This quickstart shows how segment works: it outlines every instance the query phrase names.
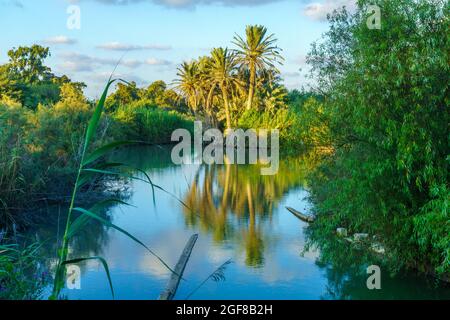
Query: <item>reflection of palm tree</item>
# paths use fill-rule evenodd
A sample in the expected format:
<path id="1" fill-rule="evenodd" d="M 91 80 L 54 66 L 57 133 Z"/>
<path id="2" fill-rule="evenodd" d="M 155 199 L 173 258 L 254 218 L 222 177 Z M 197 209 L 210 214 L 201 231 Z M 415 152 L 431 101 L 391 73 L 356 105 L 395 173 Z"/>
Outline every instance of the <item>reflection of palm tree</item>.
<path id="1" fill-rule="evenodd" d="M 264 247 L 263 242 L 264 236 L 258 224 L 271 219 L 273 210 L 288 190 L 302 184 L 303 178 L 301 162 L 295 161 L 285 161 L 280 163 L 280 170 L 276 176 L 260 176 L 260 167 L 252 165 L 247 166 L 227 164 L 223 165 L 201 166 L 196 174 L 193 182 L 183 200 L 191 210 L 185 208 L 184 211 L 187 224 L 192 226 L 199 225 L 201 229 L 212 234 L 215 241 L 220 242 L 226 240 L 235 239 L 242 244 L 246 252 L 246 264 L 257 267 L 263 263 Z"/>
<path id="2" fill-rule="evenodd" d="M 244 237 L 246 246 L 246 264 L 250 266 L 258 266 L 262 265 L 264 259 L 263 256 L 263 248 L 264 248 L 262 239 L 260 235 L 260 230 L 257 230 L 255 226 L 256 222 L 255 211 L 254 212 L 253 199 L 250 185 L 251 184 L 247 183 L 247 195 L 249 214 L 249 223 L 248 232 L 244 233 Z"/>

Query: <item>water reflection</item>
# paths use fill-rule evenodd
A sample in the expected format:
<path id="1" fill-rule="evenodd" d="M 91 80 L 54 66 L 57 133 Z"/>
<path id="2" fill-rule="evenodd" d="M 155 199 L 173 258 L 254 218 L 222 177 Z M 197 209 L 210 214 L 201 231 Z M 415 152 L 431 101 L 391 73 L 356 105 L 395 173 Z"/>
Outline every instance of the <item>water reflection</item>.
<path id="1" fill-rule="evenodd" d="M 277 175 L 265 176 L 260 175 L 260 166 L 250 165 L 245 166 L 232 164 L 218 165 L 204 165 L 199 168 L 183 200 L 189 208 L 183 210 L 187 225 L 194 227 L 198 226 L 204 231 L 212 234 L 215 242 L 222 242 L 232 239 L 244 248 L 246 256 L 245 264 L 254 267 L 261 267 L 264 263 L 264 249 L 267 241 L 262 226 L 271 224 L 274 210 L 288 190 L 304 185 L 305 167 L 302 162 L 293 159 L 284 161 L 280 164 L 280 169 Z"/>
<path id="2" fill-rule="evenodd" d="M 314 167 L 314 162 L 307 158 L 283 159 L 275 176 L 261 176 L 259 167 L 252 165 L 196 165 L 174 166 L 170 159 L 170 148 L 143 148 L 139 147 L 119 152 L 111 162 L 122 162 L 145 170 L 154 182 L 176 196 L 188 205 L 189 211 L 171 196 L 161 192 L 156 194 L 156 204 L 153 206 L 151 188 L 140 180 L 132 182 L 132 192 L 126 200 L 135 207 L 114 206 L 106 209 L 103 216 L 136 236 L 165 259 L 170 266 L 175 265 L 186 242 L 193 233 L 201 233 L 183 275 L 187 280 L 180 285 L 176 298 L 183 299 L 215 269 L 231 258 L 234 263 L 228 266 L 225 273 L 226 281 L 218 283 L 209 281 L 194 294 L 193 299 L 351 299 L 390 298 L 448 298 L 450 290 L 434 286 L 425 279 L 399 275 L 395 277 L 383 273 L 382 290 L 367 290 L 365 266 L 379 262 L 365 256 L 363 251 L 349 250 L 349 246 L 326 238 L 319 242 L 319 249 L 300 254 L 305 246 L 305 224 L 289 213 L 284 206 L 291 206 L 306 213 L 311 209 L 308 201 L 304 199 L 308 194 L 305 184 L 307 174 Z M 124 236 L 93 221 L 71 244 L 73 258 L 98 254 L 108 261 L 115 291 L 118 299 L 155 299 L 166 285 L 171 274 L 154 257 Z M 82 290 L 64 291 L 70 299 L 110 299 L 111 295 L 103 269 L 95 261 L 81 265 L 82 277 Z M 57 217 L 65 216 L 65 207 L 59 211 L 55 208 L 40 228 L 33 231 L 42 240 L 47 240 L 46 253 L 50 268 L 56 253 L 56 239 L 65 222 Z"/>

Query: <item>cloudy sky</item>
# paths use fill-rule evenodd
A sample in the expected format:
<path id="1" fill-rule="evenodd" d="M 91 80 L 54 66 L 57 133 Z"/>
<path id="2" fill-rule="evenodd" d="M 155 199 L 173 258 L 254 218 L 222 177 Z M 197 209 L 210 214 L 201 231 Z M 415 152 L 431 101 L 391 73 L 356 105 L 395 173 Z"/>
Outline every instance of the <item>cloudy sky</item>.
<path id="1" fill-rule="evenodd" d="M 50 47 L 52 56 L 47 63 L 57 75 L 66 74 L 75 81 L 83 81 L 88 85 L 87 96 L 96 97 L 119 59 L 123 56 L 122 62 L 116 71 L 116 75 L 143 86 L 160 79 L 170 83 L 175 79 L 177 65 L 184 60 L 189 60 L 208 53 L 212 47 L 223 46 L 232 47 L 231 41 L 235 33 L 243 34 L 247 24 L 264 24 L 271 33 L 275 33 L 286 60 L 281 68 L 285 84 L 290 88 L 299 88 L 307 82 L 305 78 L 305 56 L 311 44 L 327 29 L 326 14 L 335 8 L 344 5 L 352 7 L 355 0 L 39 0 L 0 0 L 0 63 L 7 62 L 7 51 L 13 47 L 29 45 L 36 43 Z M 73 8 L 80 10 L 80 28 L 68 28 L 68 24 L 74 27 Z"/>

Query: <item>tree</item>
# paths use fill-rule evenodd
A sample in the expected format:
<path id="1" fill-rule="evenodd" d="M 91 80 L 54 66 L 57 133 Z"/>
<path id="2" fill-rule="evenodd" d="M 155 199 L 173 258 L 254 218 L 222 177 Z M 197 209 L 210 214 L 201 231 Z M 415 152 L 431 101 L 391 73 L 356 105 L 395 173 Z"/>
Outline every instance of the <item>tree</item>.
<path id="1" fill-rule="evenodd" d="M 8 65 L 8 71 L 11 77 L 16 80 L 19 80 L 25 83 L 30 84 L 36 83 L 40 81 L 45 81 L 50 80 L 53 76 L 50 68 L 44 65 L 44 60 L 51 55 L 48 48 L 37 45 L 33 45 L 30 47 L 20 47 L 16 49 L 14 48 L 8 51 L 9 62 Z"/>
<path id="2" fill-rule="evenodd" d="M 193 61 L 189 62 L 183 62 L 180 67 L 177 68 L 178 72 L 177 73 L 178 78 L 174 82 L 176 85 L 176 89 L 180 94 L 186 101 L 189 108 L 195 113 L 196 113 L 199 105 L 198 86 L 200 79 L 200 75 L 197 61 Z"/>
<path id="3" fill-rule="evenodd" d="M 238 90 L 242 88 L 243 84 L 236 75 L 236 70 L 237 62 L 234 54 L 225 48 L 214 48 L 211 53 L 211 61 L 208 67 L 208 73 L 206 81 L 209 83 L 210 87 L 209 100 L 216 88 L 219 88 L 222 96 L 226 118 L 226 127 L 231 128 L 232 126 L 230 110 L 229 97 L 233 90 Z"/>
<path id="4" fill-rule="evenodd" d="M 79 82 L 73 82 L 66 76 L 57 77 L 52 73 L 50 68 L 44 65 L 44 60 L 51 55 L 49 49 L 38 45 L 34 45 L 30 47 L 24 47 L 14 48 L 8 51 L 9 61 L 7 64 L 0 66 L 0 98 L 5 99 L 11 99 L 19 102 L 24 106 L 34 110 L 40 104 L 51 105 L 56 103 L 60 98 L 60 89 L 62 85 L 68 83 L 80 90 L 84 89 L 86 84 Z"/>
<path id="5" fill-rule="evenodd" d="M 141 89 L 137 88 L 137 84 L 134 82 L 129 83 L 118 83 L 115 92 L 108 96 L 106 104 L 109 110 L 115 110 L 120 106 L 129 104 L 140 99 L 141 94 Z"/>
<path id="6" fill-rule="evenodd" d="M 85 98 L 82 90 L 78 85 L 74 83 L 66 82 L 61 85 L 60 90 L 60 99 L 62 102 L 73 103 L 78 102 L 82 103 L 86 103 L 87 102 L 86 98 Z"/>
<path id="7" fill-rule="evenodd" d="M 247 105 L 246 109 L 251 109 L 255 92 L 257 72 L 269 68 L 276 71 L 275 63 L 281 63 L 282 58 L 280 54 L 281 49 L 275 45 L 277 39 L 275 39 L 273 34 L 267 36 L 267 28 L 260 25 L 246 26 L 246 40 L 236 34 L 233 43 L 238 47 L 236 59 L 238 63 L 249 70 L 249 81 Z"/>
<path id="8" fill-rule="evenodd" d="M 150 84 L 143 92 L 143 97 L 150 100 L 153 103 L 159 106 L 164 106 L 166 102 L 165 100 L 165 96 L 164 95 L 167 88 L 167 86 L 165 82 L 161 80 L 159 80 Z"/>
<path id="9" fill-rule="evenodd" d="M 449 129 L 450 115 L 448 104 L 449 67 L 448 62 L 448 1 L 378 0 L 377 4 L 383 9 L 382 30 L 367 29 L 367 7 L 372 1 L 360 0 L 355 15 L 339 9 L 330 18 L 330 29 L 319 43 L 314 46 L 307 60 L 312 64 L 313 73 L 324 96 L 323 105 L 309 109 L 328 121 L 326 132 L 333 151 L 319 168 L 312 183 L 313 196 L 316 200 L 317 219 L 314 228 L 329 234 L 342 224 L 352 230 L 362 230 L 380 236 L 397 267 L 413 266 L 424 271 L 432 266 L 436 272 L 450 273 L 450 221 L 448 215 L 448 206 L 450 197 L 449 178 Z"/>

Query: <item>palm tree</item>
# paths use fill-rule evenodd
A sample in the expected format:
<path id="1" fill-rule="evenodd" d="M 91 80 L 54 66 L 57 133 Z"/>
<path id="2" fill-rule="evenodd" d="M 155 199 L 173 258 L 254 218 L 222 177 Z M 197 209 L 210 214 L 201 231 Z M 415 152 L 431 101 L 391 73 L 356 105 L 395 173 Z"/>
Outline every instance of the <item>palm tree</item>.
<path id="1" fill-rule="evenodd" d="M 246 40 L 236 34 L 233 43 L 239 48 L 236 50 L 237 56 L 237 62 L 242 66 L 248 68 L 250 74 L 249 83 L 249 87 L 247 105 L 247 109 L 251 109 L 256 87 L 256 75 L 258 71 L 262 71 L 268 68 L 276 70 L 275 63 L 281 63 L 283 59 L 280 54 L 281 49 L 275 45 L 276 39 L 273 34 L 267 36 L 267 28 L 260 25 L 246 26 Z"/>
<path id="2" fill-rule="evenodd" d="M 205 113 L 206 119 L 208 124 L 215 125 L 216 123 L 216 118 L 214 114 L 213 107 L 214 98 L 212 94 L 216 92 L 212 92 L 210 97 L 211 87 L 209 78 L 209 66 L 211 62 L 211 58 L 207 56 L 203 56 L 198 59 L 199 78 L 198 80 L 197 87 L 201 102 Z"/>
<path id="3" fill-rule="evenodd" d="M 174 82 L 176 85 L 175 89 L 179 91 L 180 95 L 186 100 L 187 104 L 191 110 L 195 113 L 197 112 L 199 105 L 200 99 L 198 91 L 198 85 L 200 78 L 198 63 L 197 61 L 192 61 L 190 62 L 184 62 L 176 69 L 178 70 L 177 74 L 178 78 Z"/>
<path id="4" fill-rule="evenodd" d="M 231 128 L 231 120 L 229 99 L 229 95 L 232 90 L 239 89 L 242 87 L 242 83 L 236 75 L 236 67 L 237 65 L 235 55 L 226 48 L 214 48 L 211 53 L 211 59 L 208 68 L 207 80 L 210 86 L 210 91 L 208 95 L 208 101 L 212 98 L 216 89 L 219 89 L 222 95 L 226 117 L 226 124 L 227 128 Z"/>

